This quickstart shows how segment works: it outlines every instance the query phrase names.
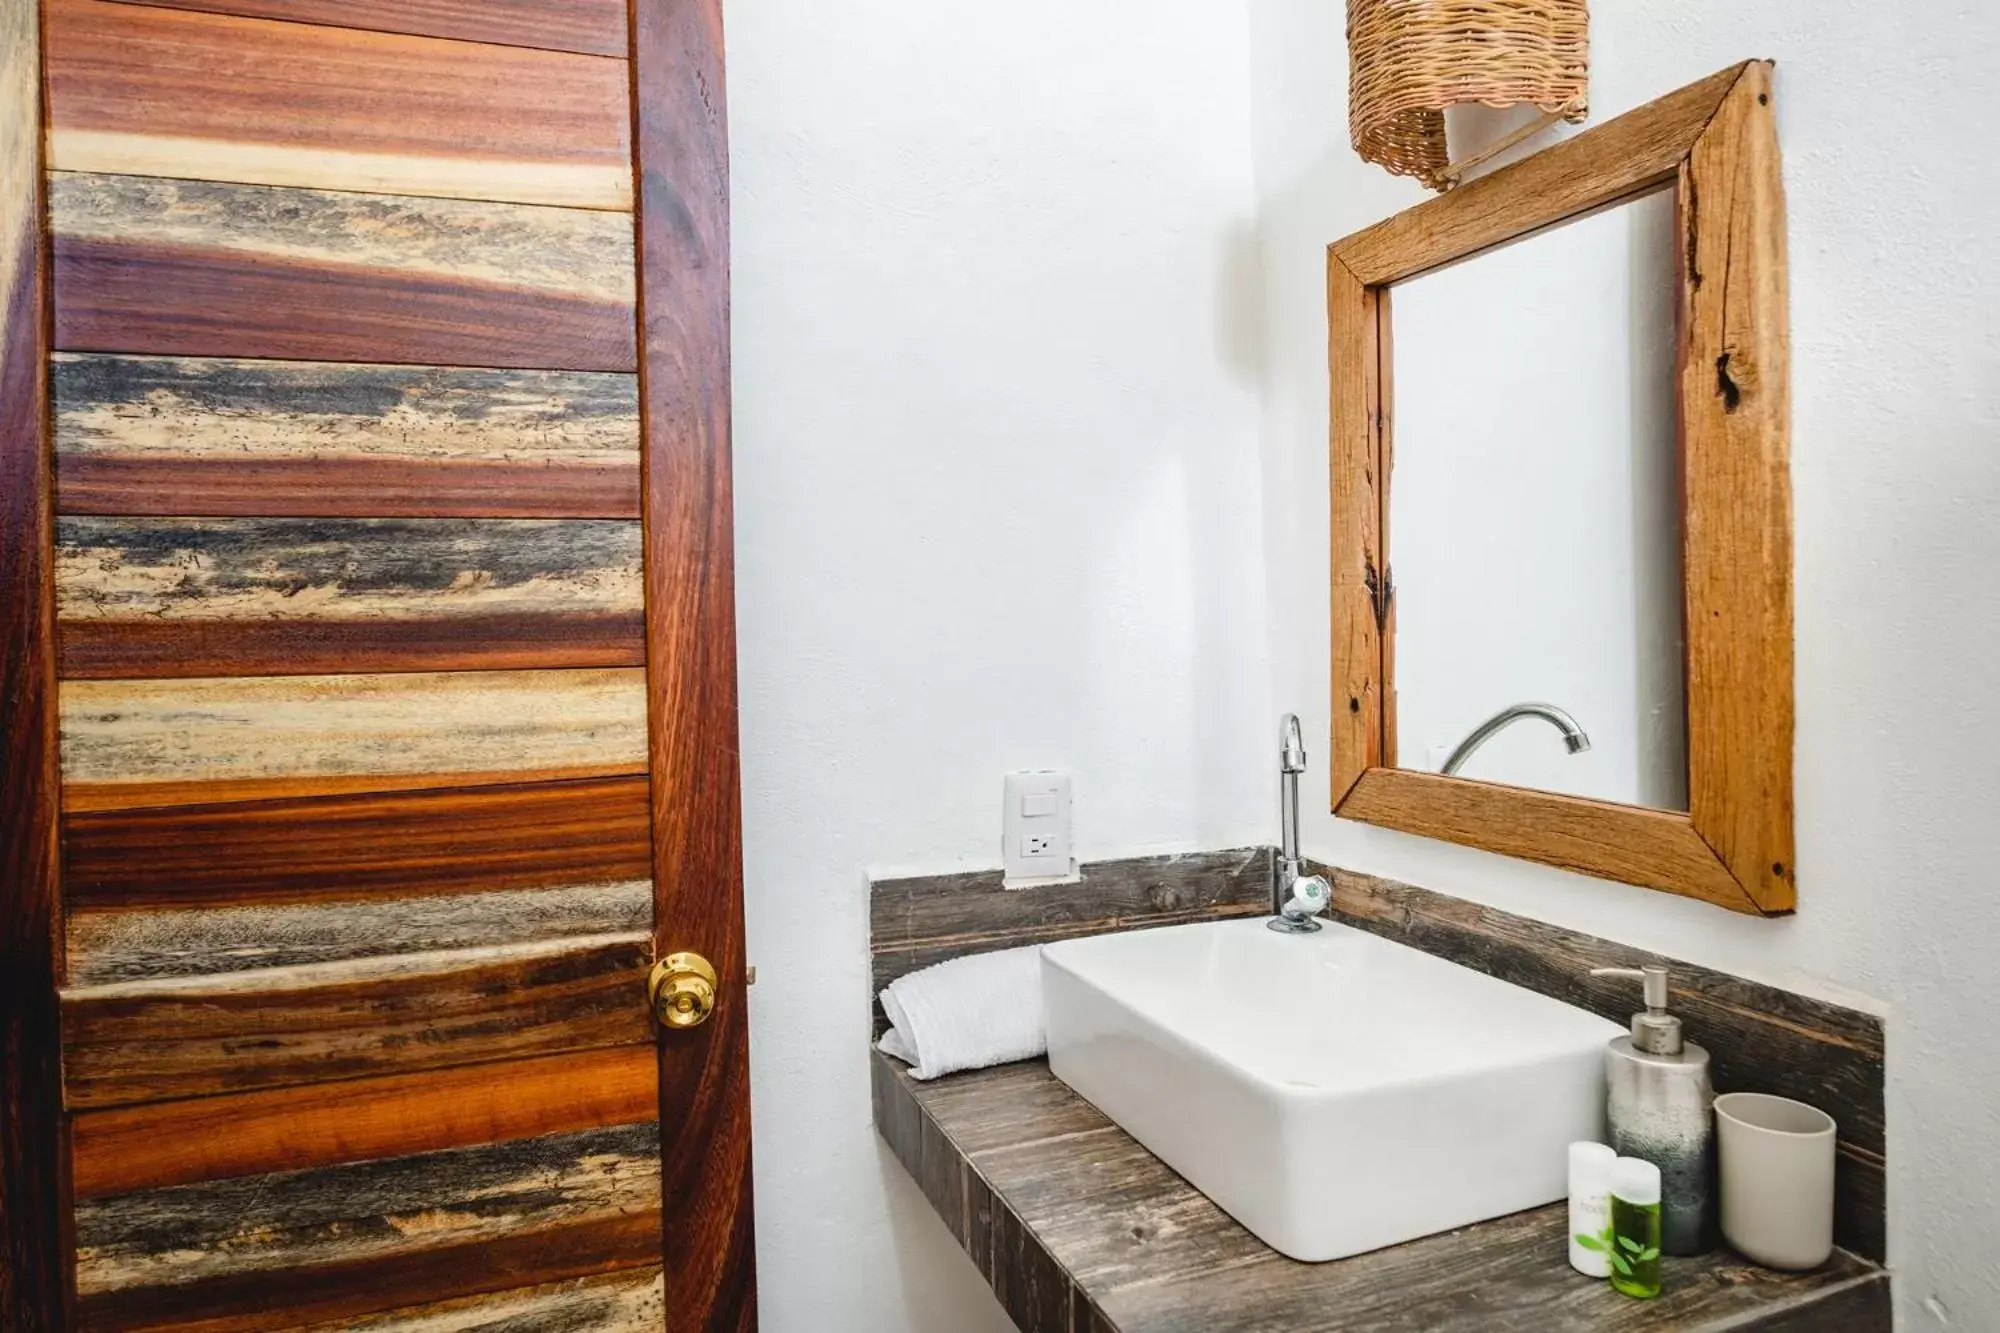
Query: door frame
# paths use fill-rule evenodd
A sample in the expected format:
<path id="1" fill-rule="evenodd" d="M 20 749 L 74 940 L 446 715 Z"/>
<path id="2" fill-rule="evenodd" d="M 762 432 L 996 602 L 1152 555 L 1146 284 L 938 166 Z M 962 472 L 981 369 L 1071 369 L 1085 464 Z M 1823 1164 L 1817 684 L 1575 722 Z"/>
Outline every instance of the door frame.
<path id="1" fill-rule="evenodd" d="M 660 1100 L 665 1288 L 670 1327 L 707 1333 L 753 1330 L 757 1325 L 750 1143 L 747 977 L 744 940 L 731 455 L 729 176 L 721 0 L 630 0 L 638 261 L 639 354 L 649 735 L 655 896 L 655 957 L 687 949 L 706 954 L 719 976 L 715 1015 L 700 1028 L 661 1034 Z"/>
<path id="2" fill-rule="evenodd" d="M 0 140 L 0 428 L 0 1047 L 0 1326 L 23 1333 L 59 1333 L 71 1326 L 72 1278 L 67 1130 L 61 1102 L 58 996 L 63 964 L 58 862 L 58 770 L 52 533 L 53 483 L 47 396 L 50 319 L 42 127 L 43 95 L 39 0 L 0 0 L 0 32 L 8 39 L 0 59 L 0 107 L 14 125 Z"/>

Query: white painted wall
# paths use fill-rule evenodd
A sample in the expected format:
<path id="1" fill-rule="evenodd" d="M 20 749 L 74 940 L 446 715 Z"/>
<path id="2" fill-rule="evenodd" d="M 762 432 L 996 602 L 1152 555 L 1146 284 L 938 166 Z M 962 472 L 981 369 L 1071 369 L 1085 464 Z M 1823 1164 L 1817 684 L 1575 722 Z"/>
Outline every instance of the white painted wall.
<path id="1" fill-rule="evenodd" d="M 2000 1052 L 1988 1030 L 2000 999 L 2000 923 L 1996 665 L 2000 660 L 2000 428 L 1999 199 L 1987 104 L 2000 58 L 2000 9 L 1971 0 L 1907 7 L 1866 0 L 1600 0 L 1593 7 L 1591 99 L 1596 123 L 1747 56 L 1774 57 L 1790 216 L 1797 575 L 1799 915 L 1771 922 L 1317 815 L 1305 827 L 1309 853 L 1618 940 L 1889 1012 L 1891 1248 L 1904 1327 L 1994 1330 L 2000 1317 Z M 1252 0 L 1252 81 L 1265 293 L 1265 544 L 1277 698 L 1308 716 L 1308 736 L 1328 734 L 1323 248 L 1327 242 L 1423 198 L 1420 188 L 1357 161 L 1346 144 L 1342 6 L 1323 0 Z M 1325 765 L 1315 765 L 1310 804 L 1326 809 Z M 1505 117 L 1463 117 L 1485 131 Z"/>
<path id="2" fill-rule="evenodd" d="M 1003 771 L 1061 765 L 1075 774 L 1078 851 L 1086 857 L 1270 840 L 1275 734 L 1263 612 L 1255 236 L 1246 16 L 1240 4 L 1157 0 L 1144 9 L 1035 0 L 1006 4 L 735 0 L 727 6 L 735 195 L 735 390 L 742 727 L 750 948 L 761 975 L 753 994 L 753 1081 L 761 1308 L 771 1333 L 998 1332 L 1008 1321 L 869 1123 L 865 866 L 996 866 Z"/>
<path id="3" fill-rule="evenodd" d="M 1672 194 L 1661 191 L 1397 284 L 1390 296 L 1394 348 L 1395 461 L 1390 485 L 1389 558 L 1395 590 L 1394 699 L 1399 766 L 1437 772 L 1467 735 L 1505 707 L 1531 700 L 1570 712 L 1590 737 L 1590 749 L 1570 755 L 1556 729 L 1537 719 L 1522 719 L 1490 737 L 1458 771 L 1465 777 L 1656 808 L 1687 809 L 1682 635 L 1683 603 L 1674 345 L 1676 261 Z"/>

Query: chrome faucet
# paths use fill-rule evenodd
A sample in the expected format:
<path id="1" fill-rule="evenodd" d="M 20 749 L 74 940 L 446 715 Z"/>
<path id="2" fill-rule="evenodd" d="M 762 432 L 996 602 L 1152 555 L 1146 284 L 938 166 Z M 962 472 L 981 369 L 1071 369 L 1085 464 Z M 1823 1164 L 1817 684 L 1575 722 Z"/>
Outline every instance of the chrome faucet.
<path id="1" fill-rule="evenodd" d="M 1481 746 L 1496 733 L 1520 719 L 1532 717 L 1546 721 L 1561 733 L 1567 752 L 1572 755 L 1591 749 L 1589 737 L 1571 715 L 1563 709 L 1544 703 L 1524 702 L 1509 706 L 1482 723 L 1457 746 L 1443 765 L 1441 773 L 1448 776 L 1456 774 Z"/>
<path id="2" fill-rule="evenodd" d="M 1287 713 L 1281 720 L 1280 778 L 1281 782 L 1280 852 L 1272 883 L 1272 918 L 1266 923 L 1270 929 L 1283 933 L 1301 934 L 1317 932 L 1322 927 L 1315 914 L 1326 910 L 1330 902 L 1330 887 L 1323 877 L 1305 875 L 1299 843 L 1298 780 L 1308 764 L 1298 715 Z"/>

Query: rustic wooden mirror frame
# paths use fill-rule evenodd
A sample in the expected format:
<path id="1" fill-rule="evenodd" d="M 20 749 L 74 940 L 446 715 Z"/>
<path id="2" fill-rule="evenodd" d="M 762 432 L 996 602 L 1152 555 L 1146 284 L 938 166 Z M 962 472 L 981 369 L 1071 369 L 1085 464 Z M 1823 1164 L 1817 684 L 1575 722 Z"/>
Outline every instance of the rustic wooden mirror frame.
<path id="1" fill-rule="evenodd" d="M 1334 243 L 1328 253 L 1332 511 L 1332 808 L 1337 815 L 1697 898 L 1749 914 L 1779 914 L 1795 908 L 1792 799 L 1793 697 L 1788 348 L 1784 211 L 1770 63 L 1751 60 Z M 1678 434 L 1684 484 L 1685 671 L 1689 813 L 1656 810 L 1397 768 L 1393 677 L 1394 601 L 1386 553 L 1392 434 L 1390 284 L 1669 184 L 1676 194 Z"/>

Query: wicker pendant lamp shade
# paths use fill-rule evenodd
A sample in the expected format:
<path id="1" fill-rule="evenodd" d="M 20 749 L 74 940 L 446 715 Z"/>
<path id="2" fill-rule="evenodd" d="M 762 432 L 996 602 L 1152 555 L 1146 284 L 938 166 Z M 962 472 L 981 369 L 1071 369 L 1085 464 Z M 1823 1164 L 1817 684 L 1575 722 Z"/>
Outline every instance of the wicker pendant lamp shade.
<path id="1" fill-rule="evenodd" d="M 1454 104 L 1477 103 L 1498 107 L 1527 103 L 1575 122 L 1584 119 L 1587 84 L 1588 15 L 1585 0 L 1347 0 L 1350 71 L 1350 128 L 1353 145 L 1361 157 L 1437 190 L 1450 181 L 1443 109 Z"/>

